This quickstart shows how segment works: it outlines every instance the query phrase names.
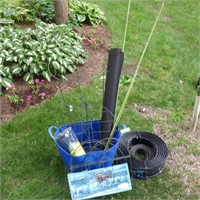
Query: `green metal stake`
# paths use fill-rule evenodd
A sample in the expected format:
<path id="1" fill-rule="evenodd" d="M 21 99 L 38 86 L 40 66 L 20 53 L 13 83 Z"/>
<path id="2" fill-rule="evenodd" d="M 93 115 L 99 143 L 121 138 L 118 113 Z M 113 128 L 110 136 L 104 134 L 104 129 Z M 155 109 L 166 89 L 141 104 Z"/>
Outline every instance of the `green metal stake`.
<path id="1" fill-rule="evenodd" d="M 105 146 L 105 151 L 108 148 L 110 143 L 112 139 L 116 128 L 119 122 L 124 111 L 125 107 L 126 104 L 132 88 L 140 66 L 149 43 L 154 31 L 160 16 L 164 6 L 164 1 L 161 6 L 160 10 L 158 14 L 154 24 L 151 30 L 150 34 L 146 43 L 145 47 L 141 56 L 135 72 L 131 83 L 129 87 L 126 95 L 120 110 L 116 120 L 114 124 L 109 138 L 108 139 L 108 140 Z"/>

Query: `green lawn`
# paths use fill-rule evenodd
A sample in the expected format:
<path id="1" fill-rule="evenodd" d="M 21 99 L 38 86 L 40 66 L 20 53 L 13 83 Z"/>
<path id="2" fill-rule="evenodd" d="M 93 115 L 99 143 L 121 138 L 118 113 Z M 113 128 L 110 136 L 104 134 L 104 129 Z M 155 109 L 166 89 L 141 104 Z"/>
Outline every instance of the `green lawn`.
<path id="1" fill-rule="evenodd" d="M 102 84 L 98 75 L 90 86 L 78 88 L 68 93 L 59 94 L 45 104 L 38 107 L 34 107 L 23 113 L 16 115 L 10 123 L 1 126 L 1 195 L 2 199 L 70 199 L 70 195 L 67 182 L 66 171 L 55 145 L 47 133 L 47 128 L 52 125 L 61 125 L 73 121 L 87 120 L 84 101 L 87 101 L 91 106 L 88 111 L 90 119 L 99 119 L 101 115 L 102 95 Z M 196 92 L 195 84 L 197 79 L 200 75 L 200 54 L 199 56 L 200 17 L 199 13 L 200 7 L 200 2 L 197 0 L 184 0 L 180 1 L 166 1 L 164 9 L 144 58 L 129 99 L 123 116 L 121 122 L 125 123 L 133 130 L 140 130 L 153 131 L 154 124 L 157 123 L 161 125 L 166 123 L 159 118 L 144 118 L 133 110 L 133 103 L 160 108 L 169 113 L 170 116 L 168 120 L 171 125 L 170 130 L 176 136 L 177 128 L 183 124 L 187 113 L 191 114 L 194 103 Z M 198 192 L 200 186 L 194 182 L 190 194 L 187 193 L 187 185 L 181 178 L 184 174 L 172 172 L 169 164 L 159 177 L 147 180 L 137 180 L 133 179 L 133 191 L 99 198 L 102 199 L 199 199 Z M 123 73 L 128 72 L 129 74 L 133 72 L 133 65 L 138 63 L 140 57 L 157 14 L 161 5 L 161 1 L 138 1 L 132 1 L 125 51 L 125 60 Z M 110 0 L 89 0 L 98 5 L 104 11 L 108 21 L 107 25 L 112 35 L 111 47 L 115 47 L 122 48 L 127 8 L 128 1 Z M 171 151 L 179 145 L 185 146 L 187 141 L 183 139 L 188 135 L 186 133 L 177 141 L 172 139 L 169 147 Z M 118 105 L 117 110 L 118 112 L 124 99 L 128 86 L 122 85 L 119 92 Z M 63 99 L 64 95 L 67 106 L 74 105 L 74 115 L 67 115 L 67 108 Z M 193 145 L 198 153 L 200 147 Z M 80 89 L 83 99 L 79 99 L 80 95 Z M 190 155 L 195 155 L 192 150 Z"/>

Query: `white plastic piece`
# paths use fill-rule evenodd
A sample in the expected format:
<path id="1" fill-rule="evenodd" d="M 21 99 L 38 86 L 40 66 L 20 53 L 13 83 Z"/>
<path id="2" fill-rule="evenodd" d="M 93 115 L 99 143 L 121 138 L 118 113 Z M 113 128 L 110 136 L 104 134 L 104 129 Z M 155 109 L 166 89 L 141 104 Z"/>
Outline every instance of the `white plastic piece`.
<path id="1" fill-rule="evenodd" d="M 120 130 L 121 134 L 123 134 L 131 131 L 132 130 L 128 127 Z"/>

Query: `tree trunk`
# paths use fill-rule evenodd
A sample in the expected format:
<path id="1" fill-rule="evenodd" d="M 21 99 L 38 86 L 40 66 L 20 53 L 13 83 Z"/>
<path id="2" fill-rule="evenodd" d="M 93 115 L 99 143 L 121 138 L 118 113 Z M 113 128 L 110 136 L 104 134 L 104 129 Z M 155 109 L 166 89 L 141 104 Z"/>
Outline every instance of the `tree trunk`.
<path id="1" fill-rule="evenodd" d="M 57 24 L 65 24 L 67 22 L 68 18 L 68 1 L 66 0 L 54 0 L 55 16 L 56 25 Z"/>

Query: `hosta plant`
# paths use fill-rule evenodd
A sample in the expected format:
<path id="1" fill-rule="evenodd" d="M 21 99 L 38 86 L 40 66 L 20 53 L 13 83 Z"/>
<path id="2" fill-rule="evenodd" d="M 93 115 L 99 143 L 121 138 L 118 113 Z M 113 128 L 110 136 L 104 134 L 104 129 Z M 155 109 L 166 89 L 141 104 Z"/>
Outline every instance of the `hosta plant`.
<path id="1" fill-rule="evenodd" d="M 98 6 L 85 2 L 77 0 L 70 0 L 69 3 L 69 8 L 70 12 L 75 14 L 79 22 L 88 22 L 92 24 L 92 25 L 97 24 L 102 24 L 106 22 L 106 19 L 104 14 L 103 11 L 98 8 Z"/>
<path id="2" fill-rule="evenodd" d="M 14 20 L 2 18 L 0 18 L 0 25 L 5 25 L 14 24 Z"/>
<path id="3" fill-rule="evenodd" d="M 12 20 L 16 22 L 32 21 L 34 20 L 32 14 L 32 10 L 30 9 L 28 9 L 23 6 L 23 2 L 10 0 L 0 0 L 0 18 L 10 20 Z"/>
<path id="4" fill-rule="evenodd" d="M 73 73 L 76 69 L 77 64 L 84 64 L 84 57 L 87 55 L 81 45 L 82 39 L 74 30 L 66 25 L 46 24 L 42 22 L 36 24 L 36 29 L 32 30 L 33 29 L 20 30 L 9 27 L 1 27 L 0 30 L 0 86 L 8 87 L 12 82 L 13 77 L 22 77 L 27 82 L 32 79 L 35 75 L 39 76 L 43 76 L 46 80 L 50 81 L 52 76 L 61 79 L 66 79 L 66 74 L 69 72 Z"/>
<path id="5" fill-rule="evenodd" d="M 28 9 L 32 11 L 31 14 L 36 18 L 38 18 L 45 22 L 53 22 L 55 21 L 55 17 L 54 2 L 53 0 L 27 0 L 29 1 L 24 1 L 23 4 L 24 5 L 26 9 Z M 24 0 L 20 0 L 22 1 Z"/>
<path id="6" fill-rule="evenodd" d="M 31 21 L 35 21 L 37 17 L 38 18 L 46 22 L 54 22 L 55 20 L 54 0 L 27 0 L 29 1 L 21 0 L 0 0 L 0 18 L 10 19 L 15 21 L 16 22 Z M 79 22 L 84 22 L 92 24 L 103 24 L 106 20 L 106 19 L 103 12 L 95 5 L 78 0 L 68 0 L 69 4 L 69 8 L 70 16 L 74 15 Z"/>

